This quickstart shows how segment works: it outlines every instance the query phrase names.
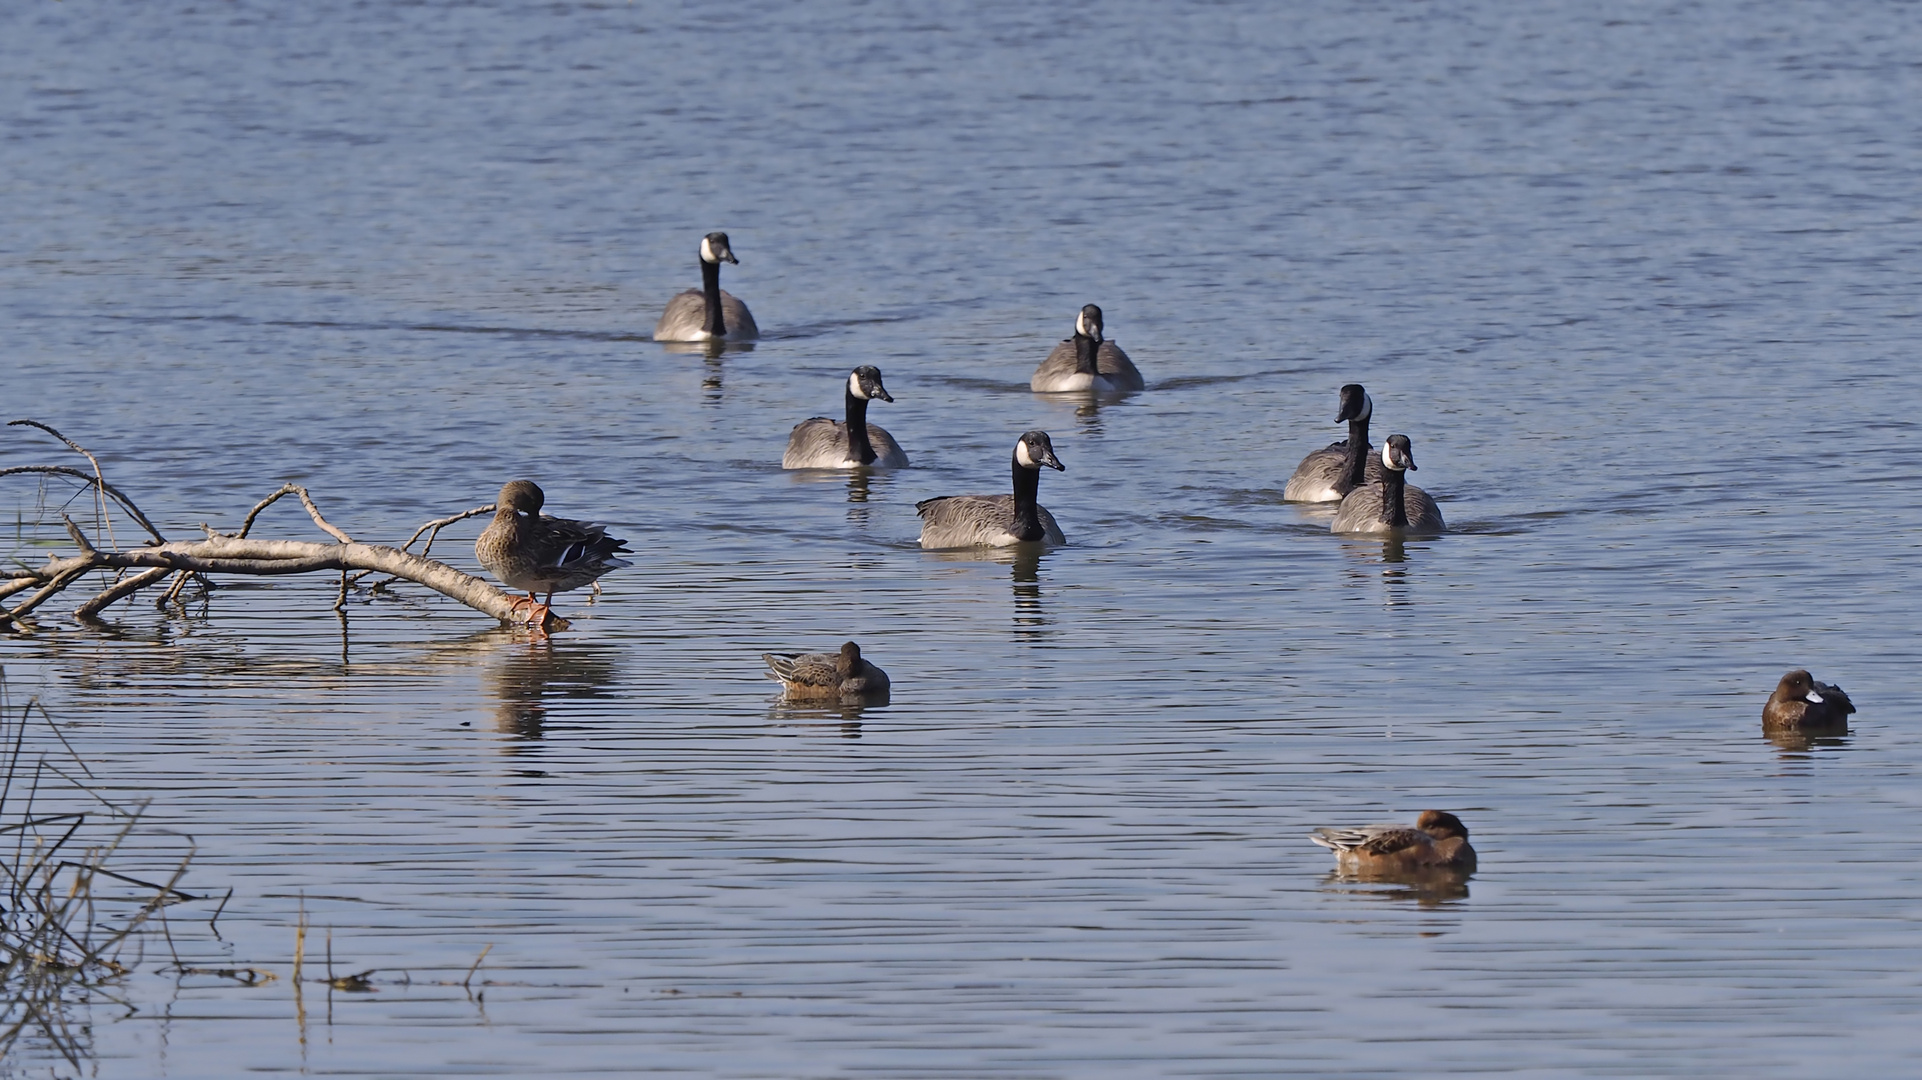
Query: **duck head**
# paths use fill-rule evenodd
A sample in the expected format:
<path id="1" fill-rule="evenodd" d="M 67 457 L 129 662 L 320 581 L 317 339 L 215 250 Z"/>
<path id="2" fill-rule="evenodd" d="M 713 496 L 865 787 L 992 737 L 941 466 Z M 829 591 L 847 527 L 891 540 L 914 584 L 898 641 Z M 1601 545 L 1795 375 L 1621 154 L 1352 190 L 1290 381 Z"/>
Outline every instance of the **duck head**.
<path id="1" fill-rule="evenodd" d="M 1426 833 L 1435 840 L 1441 840 L 1458 837 L 1466 840 L 1469 834 L 1466 827 L 1457 816 L 1449 812 L 1431 809 L 1422 812 L 1417 821 L 1417 828 Z"/>
<path id="2" fill-rule="evenodd" d="M 544 504 L 544 493 L 538 485 L 528 480 L 513 480 L 503 486 L 497 498 L 497 509 L 503 509 L 521 513 L 538 514 Z"/>

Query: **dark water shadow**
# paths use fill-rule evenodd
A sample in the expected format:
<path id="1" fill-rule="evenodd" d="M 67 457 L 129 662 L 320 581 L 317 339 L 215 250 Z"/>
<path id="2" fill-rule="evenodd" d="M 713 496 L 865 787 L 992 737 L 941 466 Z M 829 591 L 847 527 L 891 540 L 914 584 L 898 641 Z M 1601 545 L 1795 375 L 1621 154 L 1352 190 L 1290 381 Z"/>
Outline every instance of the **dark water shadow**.
<path id="1" fill-rule="evenodd" d="M 1762 738 L 1781 750 L 1781 757 L 1788 760 L 1808 760 L 1821 750 L 1840 750 L 1848 747 L 1851 731 L 1845 726 L 1834 728 L 1803 730 L 1763 731 Z"/>
<path id="2" fill-rule="evenodd" d="M 1437 907 L 1467 900 L 1470 896 L 1468 883 L 1474 872 L 1439 868 L 1395 872 L 1383 871 L 1351 872 L 1332 871 L 1323 877 L 1321 884 L 1322 891 L 1341 893 L 1369 900 L 1396 903 L 1412 902 L 1421 907 Z"/>
<path id="3" fill-rule="evenodd" d="M 550 637 L 513 640 L 496 649 L 481 666 L 481 678 L 485 691 L 496 702 L 495 730 L 522 740 L 539 740 L 544 736 L 554 702 L 612 698 L 611 688 L 618 672 L 619 650 L 607 645 Z"/>
<path id="4" fill-rule="evenodd" d="M 862 717 L 867 711 L 887 708 L 890 703 L 889 695 L 883 694 L 858 700 L 830 701 L 792 701 L 784 697 L 777 699 L 768 712 L 769 721 L 776 726 L 836 734 L 845 739 L 862 738 Z"/>

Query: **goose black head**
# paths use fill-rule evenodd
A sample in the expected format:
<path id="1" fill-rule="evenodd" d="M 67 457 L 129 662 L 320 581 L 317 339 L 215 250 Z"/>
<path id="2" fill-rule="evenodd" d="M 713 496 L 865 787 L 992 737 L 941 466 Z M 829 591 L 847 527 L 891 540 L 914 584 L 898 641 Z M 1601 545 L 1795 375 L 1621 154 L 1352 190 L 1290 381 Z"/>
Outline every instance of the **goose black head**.
<path id="1" fill-rule="evenodd" d="M 1014 450 L 1014 458 L 1017 464 L 1025 468 L 1037 470 L 1044 465 L 1059 471 L 1066 471 L 1053 451 L 1049 435 L 1045 431 L 1031 430 L 1021 436 Z"/>
<path id="2" fill-rule="evenodd" d="M 1087 304 L 1081 309 L 1076 322 L 1076 334 L 1089 337 L 1098 342 L 1103 341 L 1103 313 L 1097 305 Z"/>
<path id="3" fill-rule="evenodd" d="M 881 372 L 875 367 L 868 364 L 853 369 L 850 375 L 848 385 L 849 392 L 857 398 L 865 400 L 877 398 L 890 404 L 894 400 L 884 387 Z"/>
<path id="4" fill-rule="evenodd" d="M 1340 395 L 1341 405 L 1336 422 L 1341 423 L 1358 420 L 1368 420 L 1372 414 L 1372 401 L 1360 384 L 1346 384 L 1341 388 Z"/>
<path id="5" fill-rule="evenodd" d="M 538 485 L 529 480 L 514 480 L 505 484 L 500 491 L 497 501 L 497 507 L 530 514 L 537 514 L 544 504 L 544 493 Z"/>
<path id="6" fill-rule="evenodd" d="M 703 238 L 700 249 L 700 257 L 703 262 L 718 264 L 722 262 L 738 265 L 738 260 L 731 251 L 727 234 L 718 231 L 709 233 Z"/>
<path id="7" fill-rule="evenodd" d="M 1412 456 L 1412 446 L 1408 436 L 1397 434 L 1389 436 L 1382 451 L 1382 459 L 1383 467 L 1397 471 L 1418 469 Z"/>
<path id="8" fill-rule="evenodd" d="M 1426 810 L 1418 817 L 1417 828 L 1426 833 L 1433 839 L 1440 840 L 1455 837 L 1466 839 L 1469 835 L 1468 830 L 1458 817 L 1450 812 L 1435 810 Z"/>

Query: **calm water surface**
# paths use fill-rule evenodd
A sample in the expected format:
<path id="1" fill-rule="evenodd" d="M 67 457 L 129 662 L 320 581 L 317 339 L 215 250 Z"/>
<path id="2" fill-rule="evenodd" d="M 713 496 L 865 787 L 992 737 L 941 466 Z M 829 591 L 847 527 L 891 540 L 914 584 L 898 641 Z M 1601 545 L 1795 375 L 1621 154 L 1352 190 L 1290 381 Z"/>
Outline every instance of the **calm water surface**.
<path id="1" fill-rule="evenodd" d="M 1922 1050 L 1922 750 L 1916 670 L 1922 217 L 1922 9 L 1892 4 L 1031 5 L 116 4 L 70 0 L 0 13 L 1 401 L 83 440 L 171 536 L 233 526 L 260 495 L 294 479 L 357 539 L 399 541 L 424 519 L 486 503 L 505 478 L 537 478 L 556 512 L 605 521 L 637 549 L 636 565 L 557 603 L 575 629 L 535 642 L 415 587 L 332 614 L 325 579 L 245 583 L 166 615 L 141 599 L 89 630 L 58 608 L 0 649 L 15 700 L 37 693 L 114 798 L 154 800 L 134 866 L 198 845 L 190 887 L 232 896 L 213 933 L 204 903 L 169 912 L 182 962 L 274 970 L 266 986 L 164 974 L 160 941 L 116 995 L 75 1009 L 87 1076 L 660 1074 L 697 1076 L 1898 1075 Z M 1398 547 L 1328 536 L 1325 513 L 1280 501 L 1300 455 L 1335 438 L 1336 387 L 1367 383 L 1380 432 L 1405 431 L 1455 533 Z M 1013 439 L 1045 427 L 1068 469 L 1041 488 L 1072 544 L 1034 560 L 975 560 L 920 552 L 913 503 L 932 494 L 1004 490 Z M 1334 881 L 1311 826 L 1406 818 L 1431 805 L 1463 814 L 1484 867 L 1457 897 Z M 847 369 L 878 364 L 898 402 L 875 408 L 917 467 L 864 479 L 778 469 L 787 428 L 838 406 Z M 647 340 L 664 299 L 697 282 L 696 239 L 726 228 L 742 261 L 724 276 L 768 334 L 754 349 L 707 357 Z M 893 704 L 857 714 L 781 708 L 759 672 L 762 650 L 831 647 L 851 635 L 895 676 Z M 1027 374 L 1092 300 L 1152 390 L 1100 406 L 1031 396 Z M 1853 736 L 1801 750 L 1763 740 L 1758 711 L 1778 675 L 1805 664 L 1861 704 Z M 342 972 L 376 969 L 370 994 L 289 984 L 302 908 Z M 69 493 L 7 481 L 0 510 L 43 522 Z M 62 460 L 50 439 L 9 428 L 0 466 Z M 263 519 L 268 536 L 318 536 L 291 505 Z M 44 1046 L 21 1046 L 9 1069 L 69 1074 Z M 472 570 L 470 522 L 434 550 Z"/>

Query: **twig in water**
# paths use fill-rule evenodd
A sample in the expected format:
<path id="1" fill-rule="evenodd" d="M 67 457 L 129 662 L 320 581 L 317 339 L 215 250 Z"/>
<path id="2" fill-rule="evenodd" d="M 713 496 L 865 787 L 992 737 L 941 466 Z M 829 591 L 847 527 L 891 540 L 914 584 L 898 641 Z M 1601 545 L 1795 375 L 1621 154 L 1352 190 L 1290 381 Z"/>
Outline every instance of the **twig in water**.
<path id="1" fill-rule="evenodd" d="M 473 976 L 493 947 L 493 943 L 489 943 L 481 952 L 469 970 L 461 985 L 465 988 L 469 986 Z"/>

